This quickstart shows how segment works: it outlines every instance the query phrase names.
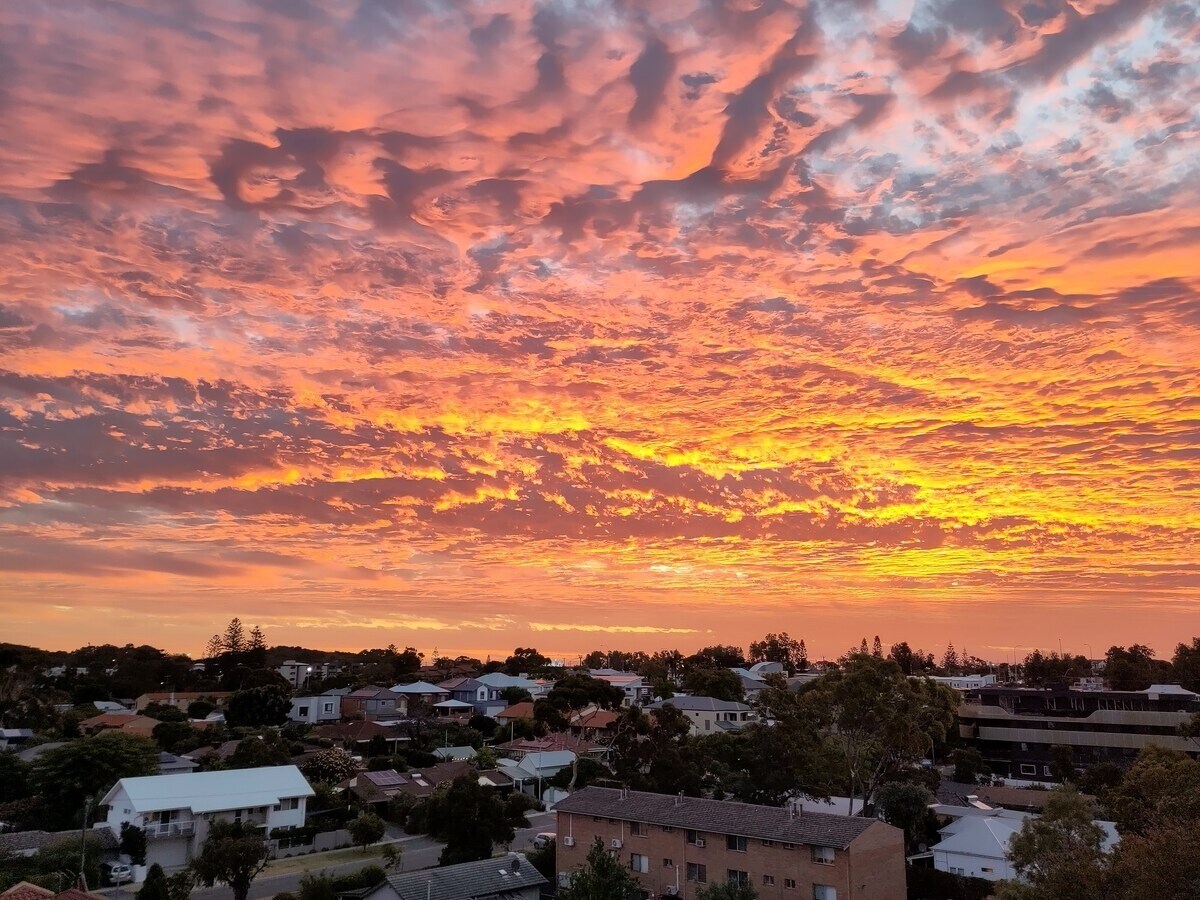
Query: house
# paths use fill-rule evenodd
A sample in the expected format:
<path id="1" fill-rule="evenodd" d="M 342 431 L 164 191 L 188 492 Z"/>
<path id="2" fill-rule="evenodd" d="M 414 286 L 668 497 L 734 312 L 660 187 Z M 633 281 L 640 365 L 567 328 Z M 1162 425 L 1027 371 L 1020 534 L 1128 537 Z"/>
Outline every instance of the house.
<path id="1" fill-rule="evenodd" d="M 768 688 L 769 686 L 762 677 L 756 676 L 748 670 L 741 668 L 735 668 L 731 670 L 739 677 L 741 685 L 744 699 L 748 701 L 752 701 L 756 699 L 762 691 Z"/>
<path id="2" fill-rule="evenodd" d="M 467 761 L 450 761 L 402 773 L 390 770 L 360 772 L 343 782 L 339 787 L 351 791 L 361 802 L 369 804 L 384 803 L 398 795 L 405 794 L 415 798 L 427 797 L 442 784 L 450 782 L 462 776 L 473 776 L 477 774 L 473 766 Z"/>
<path id="3" fill-rule="evenodd" d="M 519 760 L 505 758 L 498 760 L 499 770 L 509 777 L 519 791 L 540 797 L 544 782 L 573 765 L 577 758 L 576 753 L 566 750 L 525 753 Z"/>
<path id="4" fill-rule="evenodd" d="M 505 756 L 519 760 L 529 753 L 557 752 L 567 750 L 580 755 L 588 755 L 599 758 L 608 754 L 608 748 L 573 734 L 562 732 L 552 732 L 541 738 L 522 738 L 496 745 L 494 749 Z"/>
<path id="5" fill-rule="evenodd" d="M 997 682 L 996 674 L 986 674 L 984 675 L 944 676 L 924 676 L 935 682 L 949 687 L 959 692 L 963 692 L 993 685 Z"/>
<path id="6" fill-rule="evenodd" d="M 292 698 L 292 705 L 288 715 L 289 721 L 310 724 L 317 724 L 340 721 L 342 714 L 342 697 L 337 694 L 317 696 L 298 697 Z"/>
<path id="7" fill-rule="evenodd" d="M 410 741 L 411 737 L 399 734 L 395 728 L 380 722 L 365 720 L 321 725 L 314 729 L 313 736 L 333 741 L 353 753 L 365 754 L 370 743 L 377 738 L 382 739 L 388 752 L 395 753 L 399 748 L 399 744 Z"/>
<path id="8" fill-rule="evenodd" d="M 26 743 L 32 739 L 33 735 L 32 729 L 26 728 L 0 728 L 0 750 L 7 750 L 16 748 Z"/>
<path id="9" fill-rule="evenodd" d="M 506 707 L 499 712 L 494 717 L 498 725 L 503 726 L 507 726 L 512 722 L 524 719 L 533 719 L 534 715 L 534 705 L 532 701 L 522 701 Z"/>
<path id="10" fill-rule="evenodd" d="M 742 702 L 720 700 L 708 697 L 695 697 L 679 695 L 668 699 L 658 701 L 650 705 L 649 709 L 658 709 L 669 705 L 683 713 L 691 722 L 691 734 L 700 735 L 725 731 L 738 731 L 757 720 L 757 715 L 752 707 Z"/>
<path id="11" fill-rule="evenodd" d="M 445 717 L 454 716 L 459 716 L 464 718 L 468 718 L 474 715 L 475 709 L 472 704 L 462 701 L 451 699 L 432 704 L 432 708 L 437 715 Z"/>
<path id="12" fill-rule="evenodd" d="M 114 701 L 96 700 L 92 704 L 99 713 L 131 713 L 133 711 L 127 707 Z"/>
<path id="13" fill-rule="evenodd" d="M 475 758 L 477 754 L 476 750 L 472 747 L 468 746 L 457 746 L 455 747 L 448 747 L 438 748 L 433 751 L 433 755 L 439 759 L 446 761 L 471 760 Z"/>
<path id="14" fill-rule="evenodd" d="M 499 672 L 493 672 L 478 676 L 475 680 L 487 686 L 491 692 L 490 700 L 500 699 L 503 692 L 510 688 L 516 688 L 527 691 L 532 697 L 536 698 L 545 694 L 551 689 L 553 683 L 542 680 L 533 680 L 523 676 L 514 676 Z"/>
<path id="15" fill-rule="evenodd" d="M 506 702 L 495 695 L 492 688 L 475 678 L 459 677 L 440 682 L 438 686 L 450 692 L 450 699 L 473 705 L 475 713 L 493 718 L 507 706 Z"/>
<path id="16" fill-rule="evenodd" d="M 136 698 L 134 702 L 134 710 L 139 713 L 151 704 L 165 705 L 172 706 L 181 711 L 186 712 L 191 703 L 200 700 L 208 701 L 218 707 L 223 706 L 233 692 L 171 692 L 155 692 L 145 693 Z"/>
<path id="17" fill-rule="evenodd" d="M 572 734 L 590 738 L 611 736 L 613 728 L 618 718 L 618 714 L 614 711 L 602 709 L 594 706 L 590 706 L 572 715 L 569 722 L 569 727 Z"/>
<path id="18" fill-rule="evenodd" d="M 876 819 L 815 813 L 725 801 L 593 787 L 588 787 L 557 802 L 557 867 L 561 884 L 569 884 L 571 871 L 582 863 L 596 838 L 628 867 L 650 895 L 695 898 L 699 889 L 725 880 L 752 884 L 760 900 L 893 900 L 907 896 L 903 832 Z"/>
<path id="19" fill-rule="evenodd" d="M 23 881 L 0 893 L 0 900 L 107 900 L 103 895 L 86 891 L 78 878 L 75 885 L 63 891 L 57 892 Z"/>
<path id="20" fill-rule="evenodd" d="M 197 762 L 209 758 L 224 761 L 229 759 L 237 749 L 242 740 L 230 740 L 221 743 L 217 746 L 205 745 L 183 754 L 184 758 Z"/>
<path id="21" fill-rule="evenodd" d="M 301 688 L 313 677 L 313 665 L 295 660 L 288 660 L 281 664 L 276 670 L 293 688 Z"/>
<path id="22" fill-rule="evenodd" d="M 1052 782 L 1056 747 L 1070 747 L 1073 767 L 1080 769 L 1105 761 L 1127 767 L 1141 749 L 1151 743 L 1183 751 L 1194 757 L 1200 754 L 1200 745 L 1179 734 L 1178 728 L 1200 711 L 1200 696 L 1177 685 L 1154 685 L 1143 691 L 1077 691 L 1064 687 L 1038 688 L 990 686 L 965 691 L 958 713 L 960 736 L 980 752 L 994 773 L 1009 778 Z"/>
<path id="23" fill-rule="evenodd" d="M 401 718 L 407 716 L 408 710 L 407 698 L 382 687 L 368 686 L 353 691 L 342 697 L 341 703 L 342 715 L 347 718 L 359 718 L 369 720 Z"/>
<path id="24" fill-rule="evenodd" d="M 103 713 L 80 722 L 78 727 L 83 735 L 94 735 L 104 731 L 114 730 L 146 737 L 150 737 L 155 727 L 160 724 L 158 720 L 130 713 Z"/>
<path id="25" fill-rule="evenodd" d="M 363 900 L 500 900 L 538 900 L 541 890 L 548 884 L 547 879 L 534 868 L 523 855 L 515 853 L 505 857 L 495 858 L 388 876 L 386 880 L 363 895 Z"/>
<path id="26" fill-rule="evenodd" d="M 190 773 L 197 768 L 198 764 L 195 760 L 165 752 L 160 752 L 158 774 L 162 775 Z"/>
<path id="27" fill-rule="evenodd" d="M 636 705 L 643 705 L 651 700 L 653 693 L 651 687 L 641 675 L 604 668 L 589 670 L 588 674 L 592 677 L 619 688 L 623 694 L 622 706 Z"/>
<path id="28" fill-rule="evenodd" d="M 117 837 L 124 823 L 146 830 L 148 840 L 147 866 L 158 863 L 166 869 L 183 867 L 196 855 L 206 839 L 210 823 L 216 820 L 248 822 L 263 828 L 268 836 L 276 829 L 302 827 L 305 823 L 307 801 L 315 793 L 296 766 L 287 766 L 124 778 L 108 791 L 101 803 L 108 807 L 106 826 Z"/>
<path id="29" fill-rule="evenodd" d="M 431 706 L 451 698 L 450 691 L 437 685 L 422 681 L 408 684 L 398 684 L 392 687 L 391 691 L 406 698 L 410 706 L 413 701 L 419 701 Z"/>

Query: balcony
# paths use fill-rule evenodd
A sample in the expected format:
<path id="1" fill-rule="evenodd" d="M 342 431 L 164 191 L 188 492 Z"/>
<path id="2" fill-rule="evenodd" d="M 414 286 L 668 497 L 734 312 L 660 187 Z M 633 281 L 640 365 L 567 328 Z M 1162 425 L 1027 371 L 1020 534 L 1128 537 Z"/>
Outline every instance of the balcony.
<path id="1" fill-rule="evenodd" d="M 179 837 L 190 837 L 194 835 L 194 821 L 180 821 L 165 823 L 153 823 L 145 826 L 144 831 L 149 839 L 163 839 Z"/>

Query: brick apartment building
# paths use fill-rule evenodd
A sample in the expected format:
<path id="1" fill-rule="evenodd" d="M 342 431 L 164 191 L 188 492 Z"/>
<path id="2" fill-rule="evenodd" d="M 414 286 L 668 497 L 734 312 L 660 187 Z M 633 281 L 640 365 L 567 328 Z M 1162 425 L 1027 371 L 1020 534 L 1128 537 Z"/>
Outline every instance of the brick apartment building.
<path id="1" fill-rule="evenodd" d="M 903 832 L 875 819 L 806 812 L 739 803 L 604 788 L 588 787 L 557 803 L 557 861 L 561 880 L 584 861 L 596 838 L 632 870 L 650 896 L 675 896 L 693 900 L 699 888 L 725 879 L 751 882 L 761 900 L 895 900 L 906 896 Z"/>

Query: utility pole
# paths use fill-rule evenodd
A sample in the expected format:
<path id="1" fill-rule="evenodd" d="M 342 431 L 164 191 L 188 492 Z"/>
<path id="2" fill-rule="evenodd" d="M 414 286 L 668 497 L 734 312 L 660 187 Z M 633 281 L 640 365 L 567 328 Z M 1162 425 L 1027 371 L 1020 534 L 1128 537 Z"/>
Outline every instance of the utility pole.
<path id="1" fill-rule="evenodd" d="M 87 890 L 85 874 L 86 868 L 86 839 L 88 820 L 92 804 L 92 799 L 90 796 L 85 802 L 82 824 L 81 823 L 80 858 L 80 870 L 79 874 L 81 889 Z"/>

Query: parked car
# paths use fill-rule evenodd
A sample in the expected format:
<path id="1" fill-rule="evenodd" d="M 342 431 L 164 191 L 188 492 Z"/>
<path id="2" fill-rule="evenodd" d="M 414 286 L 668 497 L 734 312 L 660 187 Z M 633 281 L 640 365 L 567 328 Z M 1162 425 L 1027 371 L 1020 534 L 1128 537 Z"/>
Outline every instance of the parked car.
<path id="1" fill-rule="evenodd" d="M 121 862 L 107 861 L 101 864 L 102 877 L 106 884 L 113 885 L 117 885 L 132 882 L 133 874 L 130 865 Z"/>
<path id="2" fill-rule="evenodd" d="M 544 832 L 536 835 L 532 842 L 535 849 L 540 849 L 556 841 L 557 833 L 548 832 Z"/>

